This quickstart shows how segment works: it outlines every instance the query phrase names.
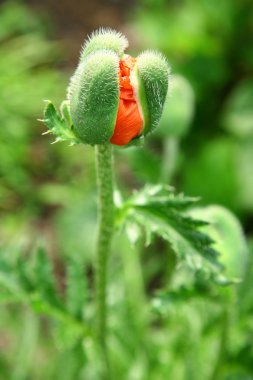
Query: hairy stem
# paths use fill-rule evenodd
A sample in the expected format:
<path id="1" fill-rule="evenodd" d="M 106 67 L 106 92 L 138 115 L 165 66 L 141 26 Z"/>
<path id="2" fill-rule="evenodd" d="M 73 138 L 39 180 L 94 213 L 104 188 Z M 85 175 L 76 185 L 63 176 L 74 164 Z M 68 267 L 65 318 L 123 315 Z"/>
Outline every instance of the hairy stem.
<path id="1" fill-rule="evenodd" d="M 110 249 L 111 239 L 113 232 L 114 209 L 113 198 L 113 185 L 112 162 L 112 147 L 110 144 L 96 145 L 96 163 L 98 192 L 98 202 L 99 224 L 98 234 L 97 255 L 96 280 L 97 320 L 97 334 L 98 342 L 102 357 L 105 369 L 108 368 L 108 364 L 106 340 L 106 326 L 107 316 L 106 299 L 107 277 L 107 263 Z"/>

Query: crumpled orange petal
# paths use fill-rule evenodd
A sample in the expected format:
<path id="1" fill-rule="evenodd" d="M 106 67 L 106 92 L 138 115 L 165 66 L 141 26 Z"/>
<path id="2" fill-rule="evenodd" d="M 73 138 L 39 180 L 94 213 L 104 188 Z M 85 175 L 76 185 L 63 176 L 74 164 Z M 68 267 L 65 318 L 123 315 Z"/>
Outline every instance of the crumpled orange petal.
<path id="1" fill-rule="evenodd" d="M 124 145 L 130 142 L 133 138 L 138 136 L 142 132 L 143 126 L 143 121 L 138 107 L 130 77 L 131 71 L 133 70 L 136 63 L 136 59 L 129 56 L 125 56 L 120 62 L 119 73 L 119 82 L 120 86 L 119 105 L 114 132 L 113 136 L 111 137 L 110 142 L 114 144 L 119 146 Z"/>

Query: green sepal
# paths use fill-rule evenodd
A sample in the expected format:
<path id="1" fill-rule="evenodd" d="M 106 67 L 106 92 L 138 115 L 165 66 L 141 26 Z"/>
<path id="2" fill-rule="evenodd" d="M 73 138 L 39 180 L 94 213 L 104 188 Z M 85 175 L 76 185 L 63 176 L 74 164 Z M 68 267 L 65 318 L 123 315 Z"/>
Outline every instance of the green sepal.
<path id="1" fill-rule="evenodd" d="M 128 47 L 128 41 L 124 35 L 109 28 L 101 28 L 90 35 L 92 36 L 85 42 L 80 58 L 80 61 L 83 61 L 86 57 L 95 52 L 99 50 L 109 50 L 115 52 L 120 58 L 124 54 L 124 50 Z"/>
<path id="2" fill-rule="evenodd" d="M 82 61 L 77 68 L 71 80 L 68 90 L 68 98 L 70 106 L 70 114 L 73 121 L 73 130 L 77 137 L 85 143 L 92 145 L 101 144 L 108 142 L 114 131 L 119 101 L 119 91 L 118 74 L 119 58 L 114 52 L 101 50 L 89 55 L 86 60 Z"/>
<path id="3" fill-rule="evenodd" d="M 61 106 L 61 110 L 62 114 L 59 114 L 51 101 L 47 100 L 46 105 L 44 111 L 44 119 L 42 120 L 48 128 L 48 131 L 43 134 L 51 133 L 55 135 L 56 137 L 55 143 L 61 141 L 68 141 L 72 146 L 81 142 L 75 135 L 73 131 L 73 127 L 68 109 L 68 104 L 65 100 Z"/>
<path id="4" fill-rule="evenodd" d="M 136 73 L 138 80 L 138 88 L 137 92 L 138 100 L 140 104 L 144 120 L 144 126 L 143 135 L 153 131 L 157 126 L 160 120 L 162 113 L 164 104 L 168 90 L 170 68 L 164 56 L 157 52 L 145 51 L 137 57 Z"/>

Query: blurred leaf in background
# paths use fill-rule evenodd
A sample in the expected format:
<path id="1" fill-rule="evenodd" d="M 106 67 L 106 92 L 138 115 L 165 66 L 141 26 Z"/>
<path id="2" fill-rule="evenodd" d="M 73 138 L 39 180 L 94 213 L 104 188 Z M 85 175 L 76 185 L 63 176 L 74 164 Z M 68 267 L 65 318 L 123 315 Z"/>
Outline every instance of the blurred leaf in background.
<path id="1" fill-rule="evenodd" d="M 33 13 L 19 3 L 6 3 L 1 6 L 0 19 L 0 81 L 1 85 L 0 96 L 1 105 L 0 114 L 1 129 L 0 134 L 0 170 L 1 174 L 0 191 L 0 203 L 5 222 L 2 227 L 8 229 L 13 224 L 17 223 L 19 219 L 37 204 L 37 193 L 36 184 L 45 173 L 47 165 L 50 165 L 50 160 L 46 157 L 46 153 L 38 139 L 42 131 L 35 119 L 40 116 L 41 100 L 45 98 L 50 90 L 56 99 L 62 90 L 62 80 L 59 72 L 52 68 L 55 61 L 59 56 L 59 49 L 56 44 L 45 39 L 45 28 L 38 18 L 34 17 Z M 11 217 L 15 213 L 14 219 Z"/>
<path id="2" fill-rule="evenodd" d="M 253 3 L 249 0 L 241 2 L 234 0 L 197 1 L 187 0 L 181 2 L 142 0 L 137 7 L 136 13 L 131 15 L 132 23 L 137 38 L 137 42 L 155 49 L 161 49 L 167 56 L 172 66 L 172 72 L 186 77 L 193 89 L 196 101 L 194 112 L 188 134 L 184 136 L 178 168 L 182 168 L 182 172 L 177 175 L 177 183 L 187 193 L 194 196 L 199 195 L 203 197 L 203 203 L 219 203 L 232 208 L 243 217 L 252 217 L 252 178 L 249 167 L 253 167 L 251 127 L 252 123 L 253 55 L 251 48 L 253 31 Z M 170 120 L 168 115 L 168 132 Z M 212 186 L 217 182 L 220 186 Z M 185 109 L 181 107 L 183 115 Z M 166 117 L 164 114 L 163 125 Z"/>
<path id="3" fill-rule="evenodd" d="M 84 188 L 92 185 L 93 176 L 82 176 L 84 187 L 82 191 L 80 184 L 76 187 L 70 185 L 77 177 L 70 174 L 85 170 L 79 158 L 81 148 L 75 149 L 70 156 L 68 145 L 60 144 L 53 148 L 47 147 L 51 137 L 40 137 L 45 128 L 36 119 L 41 117 L 42 101 L 49 95 L 57 101 L 65 92 L 68 76 L 56 67 L 56 61 L 60 61 L 60 44 L 47 40 L 46 23 L 20 2 L 7 2 L 1 6 L 0 19 L 0 81 L 1 85 L 0 96 L 1 105 L 0 114 L 1 127 L 0 132 L 0 205 L 3 221 L 0 230 L 3 239 L 7 242 L 10 237 L 18 236 L 29 245 L 29 235 L 30 241 L 36 236 L 36 232 L 43 226 L 50 232 L 50 223 L 54 224 L 53 218 L 60 205 L 72 202 L 72 212 L 74 212 L 75 199 L 83 196 Z M 88 161 L 85 169 L 89 171 L 89 160 L 92 168 L 91 150 L 87 149 L 83 159 Z M 87 177 L 92 179 L 87 182 Z"/>
<path id="4" fill-rule="evenodd" d="M 0 123 L 0 205 L 1 221 L 0 225 L 1 257 L 0 267 L 1 303 L 9 303 L 8 307 L 1 307 L 1 319 L 0 324 L 1 338 L 0 371 L 0 378 L 6 380 L 18 380 L 30 378 L 43 380 L 58 376 L 58 366 L 63 369 L 66 362 L 65 380 L 75 378 L 75 373 L 83 362 L 82 349 L 80 355 L 80 321 L 77 316 L 84 302 L 79 298 L 78 312 L 73 297 L 68 300 L 70 310 L 66 311 L 60 295 L 62 287 L 72 294 L 75 288 L 80 295 L 85 296 L 83 285 L 83 258 L 80 254 L 86 241 L 93 240 L 93 236 L 90 231 L 92 217 L 95 221 L 95 204 L 92 209 L 88 200 L 84 201 L 86 192 L 93 193 L 94 182 L 92 150 L 86 149 L 85 153 L 78 148 L 70 153 L 67 145 L 50 146 L 50 137 L 42 137 L 43 125 L 35 120 L 42 117 L 43 100 L 50 95 L 56 102 L 64 96 L 68 76 L 55 62 L 61 62 L 61 48 L 58 42 L 49 41 L 48 33 L 50 29 L 48 23 L 21 2 L 6 2 L 0 6 Z M 38 241 L 45 241 L 49 254 L 42 251 L 38 255 L 33 247 Z M 49 343 L 47 331 L 51 333 L 55 324 L 55 346 Z M 87 208 L 90 210 L 91 218 L 87 220 L 88 229 L 82 221 Z M 74 278 L 70 271 L 72 267 L 80 268 L 80 276 Z M 67 352 L 75 351 L 78 359 L 66 360 Z M 61 261 L 64 255 L 73 257 L 66 267 Z M 31 309 L 36 313 L 49 315 L 44 320 L 32 313 Z M 87 246 L 87 260 L 89 260 L 91 249 Z M 81 226 L 78 238 L 76 234 L 77 226 Z M 79 159 L 82 153 L 85 164 Z M 79 171 L 82 179 L 77 181 Z M 51 356 L 51 365 L 47 363 Z M 62 208 L 66 203 L 70 206 Z M 80 211 L 80 204 L 84 205 Z"/>

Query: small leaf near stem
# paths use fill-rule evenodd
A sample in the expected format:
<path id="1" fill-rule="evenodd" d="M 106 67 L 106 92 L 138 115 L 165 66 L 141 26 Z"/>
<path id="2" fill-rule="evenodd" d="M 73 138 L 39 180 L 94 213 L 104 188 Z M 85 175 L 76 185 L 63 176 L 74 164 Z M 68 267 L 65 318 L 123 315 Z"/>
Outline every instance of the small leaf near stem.
<path id="1" fill-rule="evenodd" d="M 98 343 L 101 354 L 103 373 L 103 379 L 109 379 L 108 373 L 109 371 L 106 340 L 106 322 L 107 318 L 106 299 L 107 277 L 107 264 L 110 248 L 111 240 L 113 232 L 114 216 L 113 191 L 112 158 L 112 146 L 109 144 L 104 144 L 100 145 L 96 145 L 96 163 L 98 192 L 98 205 L 99 225 L 98 232 L 97 255 L 96 277 L 97 325 L 97 335 Z"/>

